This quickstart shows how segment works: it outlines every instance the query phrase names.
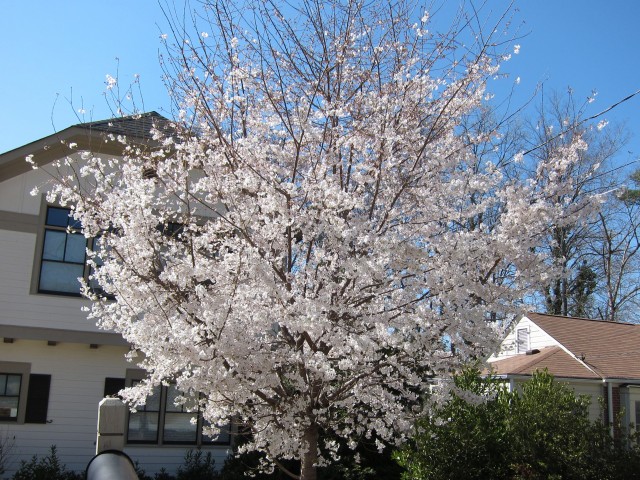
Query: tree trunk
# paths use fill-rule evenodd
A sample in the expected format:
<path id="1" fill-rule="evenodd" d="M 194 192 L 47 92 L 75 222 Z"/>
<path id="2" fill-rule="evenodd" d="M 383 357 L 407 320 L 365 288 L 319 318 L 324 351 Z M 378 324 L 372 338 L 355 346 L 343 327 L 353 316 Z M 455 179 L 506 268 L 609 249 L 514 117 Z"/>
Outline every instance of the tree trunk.
<path id="1" fill-rule="evenodd" d="M 317 476 L 316 466 L 318 459 L 318 429 L 317 425 L 313 424 L 306 428 L 303 438 L 303 442 L 305 449 L 302 455 L 301 462 L 301 469 L 300 480 L 316 480 Z"/>

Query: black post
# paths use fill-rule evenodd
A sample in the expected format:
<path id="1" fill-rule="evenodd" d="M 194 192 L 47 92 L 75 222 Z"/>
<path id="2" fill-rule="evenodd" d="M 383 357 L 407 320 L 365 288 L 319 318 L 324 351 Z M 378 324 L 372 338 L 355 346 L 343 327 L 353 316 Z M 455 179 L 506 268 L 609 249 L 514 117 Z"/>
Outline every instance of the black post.
<path id="1" fill-rule="evenodd" d="M 138 480 L 134 465 L 131 459 L 125 453 L 118 450 L 106 450 L 94 456 L 87 466 L 85 476 L 85 480 Z"/>

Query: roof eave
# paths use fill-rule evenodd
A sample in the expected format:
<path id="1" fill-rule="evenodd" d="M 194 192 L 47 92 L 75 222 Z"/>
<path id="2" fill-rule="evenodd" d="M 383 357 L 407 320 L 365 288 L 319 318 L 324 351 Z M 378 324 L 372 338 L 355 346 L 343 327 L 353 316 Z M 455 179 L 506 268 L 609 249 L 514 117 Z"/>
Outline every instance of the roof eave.
<path id="1" fill-rule="evenodd" d="M 35 165 L 41 167 L 57 159 L 63 158 L 80 151 L 89 151 L 94 154 L 112 155 L 116 156 L 124 154 L 125 145 L 105 132 L 78 126 L 72 126 L 54 134 L 9 151 L 0 155 L 0 182 L 27 172 L 33 168 L 24 159 L 30 155 Z M 127 137 L 128 142 L 139 145 L 157 146 L 157 142 L 150 139 L 145 139 L 134 137 Z M 71 144 L 75 144 L 72 149 Z"/>

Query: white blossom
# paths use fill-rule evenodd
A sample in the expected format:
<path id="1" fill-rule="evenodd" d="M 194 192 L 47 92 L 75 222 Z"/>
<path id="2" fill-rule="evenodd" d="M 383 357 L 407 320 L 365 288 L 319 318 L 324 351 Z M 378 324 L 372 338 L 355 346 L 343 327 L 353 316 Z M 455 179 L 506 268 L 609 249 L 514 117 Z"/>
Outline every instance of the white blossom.
<path id="1" fill-rule="evenodd" d="M 319 18 L 333 28 L 304 31 L 287 45 L 292 50 L 277 49 L 248 25 L 242 35 L 228 35 L 232 52 L 222 46 L 211 50 L 211 76 L 199 75 L 195 51 L 203 45 L 180 44 L 186 54 L 178 56 L 183 105 L 173 138 L 154 132 L 159 149 L 151 152 L 119 138 L 127 153 L 122 161 L 84 155 L 79 164 L 61 165 L 50 197 L 73 206 L 87 236 L 102 235 L 96 253 L 104 263 L 92 275 L 116 301 L 93 300 L 90 316 L 103 328 L 117 330 L 140 354 L 149 380 L 126 392 L 128 400 L 139 405 L 154 385 L 174 380 L 182 391 L 202 391 L 201 411 L 212 426 L 236 417 L 254 431 L 249 448 L 265 451 L 269 458 L 296 458 L 315 463 L 331 460 L 315 458 L 318 429 L 329 430 L 352 445 L 373 433 L 381 440 L 401 439 L 411 428 L 421 394 L 429 390 L 433 377 L 443 377 L 469 359 L 489 352 L 497 337 L 495 323 L 485 321 L 491 314 L 507 319 L 548 270 L 535 246 L 551 222 L 576 221 L 587 205 L 556 205 L 552 199 L 568 188 L 564 174 L 586 146 L 579 138 L 538 166 L 535 178 L 526 182 L 507 178 L 493 163 L 479 169 L 475 146 L 484 140 L 460 137 L 462 120 L 484 104 L 486 81 L 497 73 L 497 58 L 487 55 L 489 49 L 432 52 L 427 36 L 416 38 L 407 19 L 406 42 L 418 42 L 411 49 L 387 40 L 386 21 L 363 22 L 370 15 L 381 19 L 390 6 L 375 2 L 346 22 Z M 330 53 L 313 57 L 320 40 Z M 445 348 L 445 335 L 455 346 L 455 354 Z M 168 225 L 181 226 L 173 234 L 166 233 Z M 322 9 L 322 16 L 342 14 Z M 117 82 L 107 75 L 107 89 Z M 152 167 L 154 176 L 142 175 Z"/>

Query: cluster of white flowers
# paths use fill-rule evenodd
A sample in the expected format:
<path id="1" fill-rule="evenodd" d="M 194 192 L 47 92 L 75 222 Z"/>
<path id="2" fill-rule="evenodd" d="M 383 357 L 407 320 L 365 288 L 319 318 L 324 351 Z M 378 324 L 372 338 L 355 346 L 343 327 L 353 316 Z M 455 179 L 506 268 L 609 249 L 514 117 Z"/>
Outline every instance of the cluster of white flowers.
<path id="1" fill-rule="evenodd" d="M 347 439 L 373 435 L 391 441 L 409 430 L 416 410 L 411 408 L 434 376 L 444 375 L 493 344 L 496 327 L 485 318 L 513 314 L 516 305 L 546 271 L 535 244 L 550 223 L 580 212 L 555 206 L 553 196 L 564 189 L 562 173 L 585 146 L 578 141 L 538 168 L 538 178 L 524 184 L 506 178 L 491 164 L 479 169 L 473 146 L 457 133 L 463 118 L 483 104 L 486 80 L 496 73 L 497 65 L 485 53 L 464 59 L 465 69 L 434 77 L 431 67 L 447 58 L 435 52 L 430 59 L 417 46 L 402 48 L 371 25 L 369 35 L 316 29 L 329 53 L 311 60 L 318 38 L 304 39 L 309 49 L 283 55 L 264 41 L 259 51 L 254 38 L 231 36 L 232 60 L 203 83 L 194 70 L 184 69 L 194 89 L 185 94 L 184 118 L 198 129 L 163 140 L 152 154 L 132 147 L 123 162 L 96 158 L 85 159 L 80 176 L 63 175 L 51 194 L 74 208 L 88 236 L 101 235 L 99 255 L 103 263 L 94 276 L 116 300 L 95 299 L 90 314 L 104 328 L 118 330 L 142 355 L 150 380 L 128 394 L 135 403 L 141 401 L 151 385 L 172 380 L 184 391 L 201 391 L 203 415 L 214 425 L 234 416 L 253 428 L 252 448 L 264 449 L 271 457 L 304 458 L 317 442 L 318 429 L 329 429 Z M 427 37 L 416 40 L 407 23 L 407 39 L 429 46 Z M 363 17 L 353 14 L 352 22 L 329 23 L 356 27 Z M 455 346 L 455 355 L 443 343 L 445 335 Z M 108 89 L 116 80 L 107 76 Z"/>

